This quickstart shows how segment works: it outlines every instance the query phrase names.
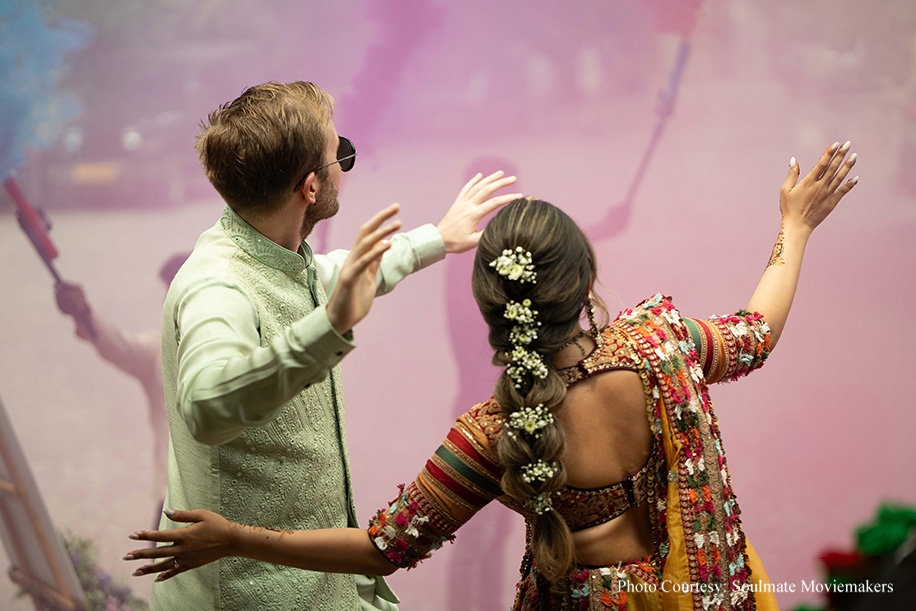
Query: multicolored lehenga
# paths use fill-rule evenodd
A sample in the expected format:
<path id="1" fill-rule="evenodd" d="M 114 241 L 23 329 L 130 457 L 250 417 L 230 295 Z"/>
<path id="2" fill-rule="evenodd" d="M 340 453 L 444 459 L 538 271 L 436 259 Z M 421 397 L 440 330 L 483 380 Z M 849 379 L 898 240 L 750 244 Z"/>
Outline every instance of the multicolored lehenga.
<path id="1" fill-rule="evenodd" d="M 705 320 L 682 318 L 667 297 L 660 294 L 623 313 L 603 331 L 599 347 L 578 365 L 559 371 L 569 385 L 596 373 L 623 368 L 638 371 L 644 386 L 649 424 L 654 437 L 653 452 L 642 473 L 587 497 L 568 487 L 553 504 L 573 530 L 587 528 L 642 502 L 648 503 L 655 549 L 650 558 L 610 567 L 573 567 L 563 583 L 548 584 L 526 553 L 514 608 L 520 611 L 547 609 L 667 609 L 686 610 L 777 609 L 774 594 L 760 591 L 769 581 L 756 554 L 744 535 L 707 384 L 736 379 L 762 366 L 769 352 L 769 330 L 761 315 L 744 311 Z M 413 567 L 445 542 L 484 505 L 494 498 L 531 520 L 530 511 L 503 495 L 499 484 L 502 471 L 494 451 L 503 427 L 498 405 L 492 398 L 463 414 L 415 481 L 370 522 L 370 539 L 389 560 L 400 567 Z"/>

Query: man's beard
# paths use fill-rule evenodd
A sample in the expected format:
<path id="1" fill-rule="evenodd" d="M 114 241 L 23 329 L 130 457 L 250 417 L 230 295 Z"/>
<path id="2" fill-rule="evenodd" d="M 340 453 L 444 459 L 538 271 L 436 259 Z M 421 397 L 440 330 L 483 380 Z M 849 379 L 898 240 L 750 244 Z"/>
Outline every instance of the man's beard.
<path id="1" fill-rule="evenodd" d="M 316 202 L 307 208 L 305 213 L 300 231 L 301 239 L 305 240 L 307 236 L 311 233 L 316 223 L 319 221 L 333 217 L 339 211 L 338 193 L 338 189 L 335 185 L 328 184 L 326 188 L 319 190 L 316 196 Z"/>

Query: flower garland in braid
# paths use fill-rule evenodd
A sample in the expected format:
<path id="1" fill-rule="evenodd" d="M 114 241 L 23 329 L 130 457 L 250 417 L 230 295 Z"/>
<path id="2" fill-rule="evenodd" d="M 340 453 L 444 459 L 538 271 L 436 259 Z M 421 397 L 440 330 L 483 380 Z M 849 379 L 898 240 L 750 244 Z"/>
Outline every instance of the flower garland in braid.
<path id="1" fill-rule="evenodd" d="M 534 309 L 531 299 L 524 298 L 520 303 L 510 299 L 505 307 L 503 317 L 513 323 L 509 333 L 509 339 L 512 349 L 506 352 L 508 362 L 506 373 L 511 379 L 516 390 L 521 391 L 529 377 L 542 380 L 548 376 L 549 371 L 542 355 L 528 347 L 538 338 L 538 329 L 542 323 L 537 320 L 538 311 Z M 532 446 L 541 438 L 541 430 L 556 423 L 552 414 L 541 402 L 535 407 L 523 406 L 509 414 L 506 424 L 506 435 L 513 440 Z M 522 284 L 529 283 L 533 285 L 537 283 L 537 274 L 531 253 L 518 245 L 514 250 L 506 248 L 503 253 L 489 264 L 499 275 Z M 520 480 L 534 488 L 538 488 L 561 473 L 562 467 L 558 461 L 532 458 L 531 462 L 519 466 Z M 530 497 L 525 504 L 534 513 L 542 515 L 552 510 L 551 492 L 542 492 Z"/>
<path id="2" fill-rule="evenodd" d="M 549 581 L 559 583 L 568 573 L 575 555 L 571 532 L 560 512 L 553 509 L 557 492 L 566 485 L 567 474 L 563 461 L 566 445 L 565 433 L 557 415 L 567 396 L 567 386 L 552 357 L 580 329 L 579 319 L 588 300 L 589 289 L 596 279 L 596 260 L 591 244 L 572 219 L 555 206 L 531 197 L 511 202 L 494 216 L 483 232 L 476 254 L 472 282 L 475 299 L 489 328 L 489 342 L 495 351 L 493 363 L 504 368 L 493 389 L 502 417 L 502 431 L 496 445 L 499 464 L 504 468 L 500 486 L 512 505 L 523 513 L 529 526 L 527 545 L 533 568 Z"/>

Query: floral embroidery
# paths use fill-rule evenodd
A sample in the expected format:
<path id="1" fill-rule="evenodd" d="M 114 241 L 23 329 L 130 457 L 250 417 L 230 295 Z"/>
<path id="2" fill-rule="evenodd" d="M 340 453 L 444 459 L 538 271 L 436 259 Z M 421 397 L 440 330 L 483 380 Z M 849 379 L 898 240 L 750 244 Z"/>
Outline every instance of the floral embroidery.
<path id="1" fill-rule="evenodd" d="M 426 526 L 429 516 L 420 515 L 418 503 L 410 498 L 410 489 L 406 490 L 403 484 L 399 486 L 401 492 L 400 496 L 391 502 L 386 510 L 378 512 L 377 516 L 370 522 L 368 533 L 371 541 L 388 560 L 400 567 L 414 568 L 419 562 L 429 557 L 430 552 L 441 547 L 444 542 L 454 540 L 454 535 L 438 536 L 432 529 Z"/>
<path id="2" fill-rule="evenodd" d="M 590 575 L 588 570 L 581 571 L 570 574 L 571 595 L 573 599 L 579 599 L 588 597 L 590 590 L 588 582 Z"/>
<path id="3" fill-rule="evenodd" d="M 698 352 L 688 330 L 667 297 L 658 294 L 636 308 L 623 312 L 615 324 L 628 331 L 649 357 L 649 366 L 661 392 L 656 402 L 659 410 L 666 409 L 674 437 L 681 446 L 681 461 L 669 474 L 668 483 L 660 477 L 657 498 L 664 499 L 668 484 L 679 487 L 687 557 L 690 558 L 691 579 L 701 584 L 718 585 L 727 592 L 732 584 L 747 584 L 751 575 L 744 561 L 745 543 L 737 506 L 728 476 L 717 421 L 713 416 Z M 745 375 L 762 364 L 769 352 L 769 331 L 761 315 L 741 310 L 730 316 L 713 318 L 708 322 L 715 326 L 726 343 L 722 378 L 730 380 Z M 718 608 L 724 601 L 721 596 L 697 594 L 693 596 L 695 608 Z M 664 541 L 668 541 L 665 513 L 660 502 L 657 525 Z M 744 596 L 732 597 L 737 608 L 745 608 L 741 603 L 751 600 Z M 658 548 L 663 561 L 671 549 L 664 542 Z M 723 575 L 723 558 L 729 574 Z M 670 342 L 677 343 L 677 351 L 672 351 Z M 713 489 L 719 490 L 714 500 Z"/>
<path id="4" fill-rule="evenodd" d="M 729 316 L 716 316 L 710 317 L 709 322 L 716 326 L 723 335 L 727 334 L 734 338 L 734 347 L 730 347 L 726 365 L 726 372 L 723 376 L 724 381 L 733 381 L 748 374 L 761 366 L 768 356 L 770 348 L 770 332 L 768 324 L 764 321 L 762 315 L 758 313 L 752 313 L 745 310 L 740 310 L 733 315 Z"/>

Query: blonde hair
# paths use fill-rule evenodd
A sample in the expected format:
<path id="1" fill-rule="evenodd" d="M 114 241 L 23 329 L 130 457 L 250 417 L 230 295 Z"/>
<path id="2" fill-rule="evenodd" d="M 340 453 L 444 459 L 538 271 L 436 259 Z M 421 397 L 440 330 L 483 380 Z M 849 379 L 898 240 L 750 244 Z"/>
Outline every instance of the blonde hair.
<path id="1" fill-rule="evenodd" d="M 312 82 L 297 81 L 290 83 L 269 82 L 248 88 L 236 99 L 221 106 L 209 115 L 207 122 L 203 122 L 195 145 L 207 177 L 229 206 L 238 212 L 263 219 L 280 207 L 291 195 L 293 187 L 309 170 L 322 165 L 327 135 L 326 129 L 334 114 L 334 99 Z"/>

